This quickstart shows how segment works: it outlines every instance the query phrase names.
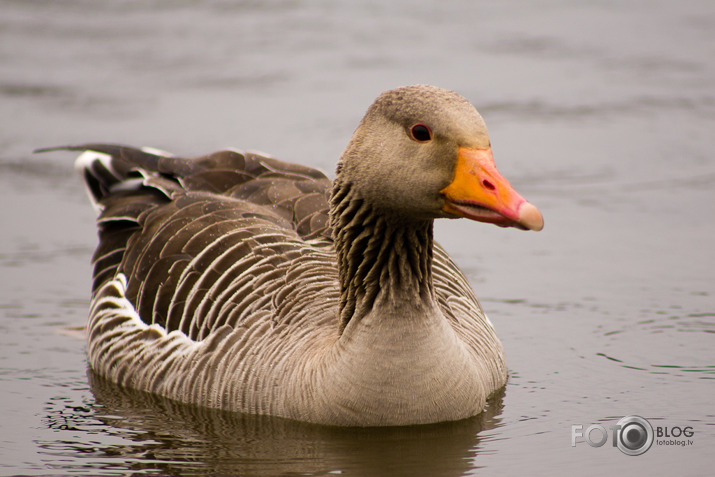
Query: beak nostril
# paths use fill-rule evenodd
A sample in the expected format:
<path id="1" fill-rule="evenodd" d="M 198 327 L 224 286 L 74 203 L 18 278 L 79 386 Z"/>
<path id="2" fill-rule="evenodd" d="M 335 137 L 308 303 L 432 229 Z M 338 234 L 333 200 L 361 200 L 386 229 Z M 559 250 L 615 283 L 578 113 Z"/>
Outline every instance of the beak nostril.
<path id="1" fill-rule="evenodd" d="M 485 180 L 482 181 L 482 185 L 485 186 L 483 187 L 489 190 L 495 190 L 496 188 L 491 182 L 485 179 Z"/>

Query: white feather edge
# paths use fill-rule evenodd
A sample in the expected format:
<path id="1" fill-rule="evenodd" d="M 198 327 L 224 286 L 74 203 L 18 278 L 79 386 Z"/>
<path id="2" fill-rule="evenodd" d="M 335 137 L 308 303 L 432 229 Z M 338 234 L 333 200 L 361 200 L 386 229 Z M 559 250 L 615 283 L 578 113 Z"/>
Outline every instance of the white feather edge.
<path id="1" fill-rule="evenodd" d="M 111 162 L 112 156 L 110 155 L 94 151 L 87 150 L 81 153 L 75 160 L 74 167 L 78 174 L 82 177 L 85 184 L 85 191 L 95 212 L 98 214 L 102 213 L 103 208 L 97 201 L 87 185 L 84 175 L 86 171 L 91 171 L 93 163 L 98 161 L 108 170 L 116 175 L 112 167 Z"/>
<path id="2" fill-rule="evenodd" d="M 90 309 L 90 320 L 93 321 L 98 317 L 105 314 L 106 310 L 96 313 L 95 311 L 98 307 L 101 308 L 109 302 L 112 306 L 112 316 L 122 315 L 130 319 L 121 326 L 139 330 L 152 329 L 159 333 L 163 339 L 168 338 L 182 340 L 184 344 L 192 347 L 201 345 L 201 342 L 195 341 L 190 338 L 180 330 L 175 330 L 167 333 L 165 328 L 158 324 L 148 324 L 143 321 L 137 312 L 133 304 L 126 298 L 127 280 L 126 276 L 122 273 L 118 273 L 114 279 L 104 284 L 97 292 L 99 295 L 105 288 L 112 288 L 115 293 L 110 296 L 106 296 L 93 302 Z"/>
<path id="3" fill-rule="evenodd" d="M 145 146 L 140 148 L 141 151 L 150 154 L 165 157 L 175 157 L 175 155 L 166 151 L 157 148 Z"/>

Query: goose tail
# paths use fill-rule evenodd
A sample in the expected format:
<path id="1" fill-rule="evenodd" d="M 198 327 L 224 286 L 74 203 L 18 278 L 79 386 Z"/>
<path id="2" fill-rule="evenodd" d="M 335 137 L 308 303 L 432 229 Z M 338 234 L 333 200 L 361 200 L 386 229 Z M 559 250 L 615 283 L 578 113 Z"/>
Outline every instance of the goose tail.
<path id="1" fill-rule="evenodd" d="M 38 153 L 64 150 L 81 152 L 74 164 L 77 171 L 83 178 L 87 194 L 94 209 L 99 213 L 104 210 L 103 201 L 108 195 L 124 190 L 137 190 L 145 185 L 146 171 L 159 171 L 162 159 L 174 158 L 172 154 L 158 149 L 146 147 L 138 148 L 121 145 L 93 143 L 89 144 L 62 146 L 38 149 L 34 152 Z"/>

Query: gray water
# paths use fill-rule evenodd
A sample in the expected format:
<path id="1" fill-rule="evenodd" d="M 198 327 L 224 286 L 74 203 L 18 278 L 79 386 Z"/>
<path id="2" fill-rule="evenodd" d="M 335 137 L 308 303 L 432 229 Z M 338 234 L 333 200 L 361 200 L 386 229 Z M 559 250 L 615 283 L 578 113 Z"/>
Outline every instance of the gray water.
<path id="1" fill-rule="evenodd" d="M 348 2 L 344 1 L 156 1 L 2 0 L 0 12 L 0 474 L 5 475 L 189 475 L 602 475 L 608 473 L 647 475 L 708 475 L 712 472 L 715 423 L 715 5 L 711 0 L 574 1 L 558 0 Z M 459 91 L 477 106 L 489 125 L 496 163 L 515 188 L 542 210 L 547 225 L 540 234 L 506 230 L 466 221 L 441 221 L 436 236 L 466 272 L 506 346 L 510 383 L 481 416 L 459 423 L 394 429 L 338 429 L 190 408 L 115 387 L 88 374 L 81 329 L 86 319 L 91 272 L 89 261 L 96 239 L 93 214 L 68 154 L 31 155 L 36 147 L 96 141 L 149 145 L 191 157 L 229 146 L 268 152 L 282 159 L 306 163 L 332 173 L 336 160 L 369 103 L 383 90 L 412 83 L 430 83 Z M 694 430 L 688 440 L 659 439 L 644 455 L 631 458 L 610 444 L 593 448 L 580 438 L 571 446 L 572 425 L 612 425 L 627 415 L 642 415 L 656 428 Z"/>

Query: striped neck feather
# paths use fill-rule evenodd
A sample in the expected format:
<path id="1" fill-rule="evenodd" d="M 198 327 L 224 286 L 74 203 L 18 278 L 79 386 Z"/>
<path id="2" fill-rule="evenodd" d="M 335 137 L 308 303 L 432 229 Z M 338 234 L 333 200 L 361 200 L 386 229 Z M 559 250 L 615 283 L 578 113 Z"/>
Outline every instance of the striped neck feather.
<path id="1" fill-rule="evenodd" d="M 353 319 L 358 319 L 373 310 L 377 302 L 384 303 L 401 304 L 406 302 L 419 303 L 433 299 L 432 267 L 433 249 L 433 220 L 415 219 L 396 214 L 380 213 L 350 184 L 336 180 L 332 193 L 330 219 L 337 253 L 341 295 L 340 304 L 340 332 Z"/>

